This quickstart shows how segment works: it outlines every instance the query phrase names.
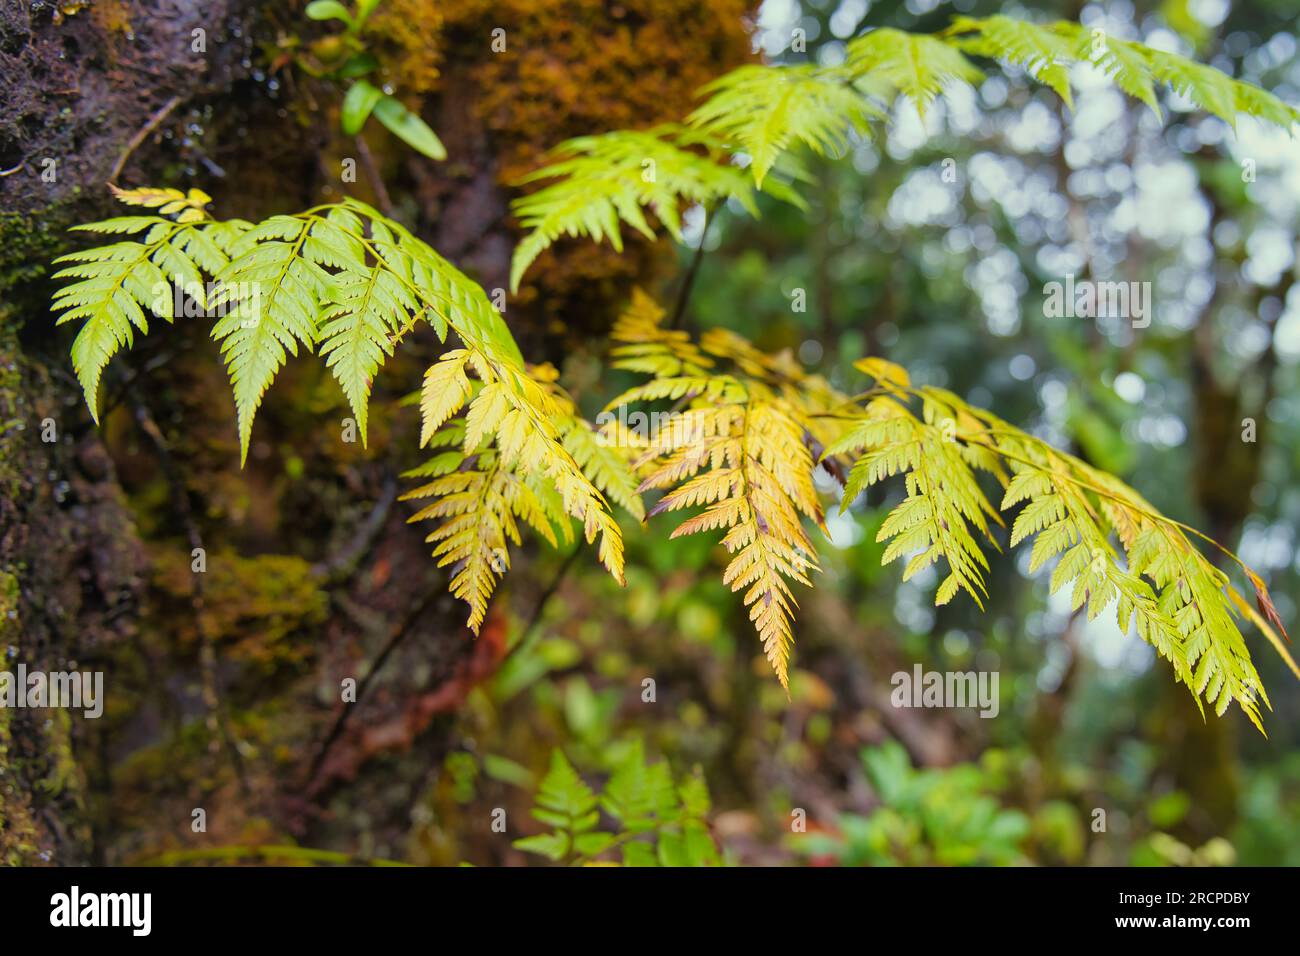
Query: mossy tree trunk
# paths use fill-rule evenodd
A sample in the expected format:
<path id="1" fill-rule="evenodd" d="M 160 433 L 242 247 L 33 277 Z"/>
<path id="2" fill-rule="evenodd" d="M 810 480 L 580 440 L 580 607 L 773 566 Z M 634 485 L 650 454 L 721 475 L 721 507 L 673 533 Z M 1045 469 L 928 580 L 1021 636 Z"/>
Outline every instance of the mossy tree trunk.
<path id="1" fill-rule="evenodd" d="M 104 670 L 109 707 L 99 721 L 65 710 L 0 710 L 0 863 L 122 862 L 195 846 L 288 841 L 369 854 L 407 857 L 413 808 L 436 779 L 444 752 L 457 745 L 454 714 L 467 692 L 495 669 L 512 614 L 499 604 L 477 642 L 401 502 L 397 474 L 418 460 L 415 416 L 396 405 L 436 352 L 436 340 L 415 338 L 377 381 L 368 449 L 347 440 L 345 401 L 317 364 L 293 364 L 272 390 L 256 425 L 248 467 L 239 470 L 232 399 L 202 317 L 151 330 L 111 366 L 102 390 L 102 427 L 93 426 L 66 359 L 71 332 L 51 326 L 49 259 L 75 246 L 65 227 L 111 213 L 106 184 L 198 186 L 215 197 L 215 215 L 254 219 L 351 194 L 383 204 L 490 289 L 504 286 L 515 229 L 508 215 L 509 183 L 563 137 L 681 116 L 695 87 L 747 56 L 738 0 L 596 2 L 387 0 L 373 22 L 376 49 L 398 91 L 416 94 L 451 155 L 435 165 L 371 128 L 363 145 L 338 133 L 338 90 L 274 61 L 279 40 L 319 37 L 327 28 L 301 17 L 302 4 L 251 0 L 104 0 L 98 3 L 8 3 L 0 13 L 0 235 L 0 644 L 7 666 L 21 660 L 32 670 Z M 509 303 L 506 317 L 531 360 L 562 357 L 567 339 L 604 330 L 630 285 L 662 271 L 672 252 L 633 243 L 627 256 L 576 244 L 538 262 L 533 283 Z M 351 157 L 374 175 L 342 183 L 342 161 Z M 341 703 L 341 684 L 351 677 L 360 688 L 358 703 Z M 506 50 L 491 47 L 496 28 L 505 29 Z"/>

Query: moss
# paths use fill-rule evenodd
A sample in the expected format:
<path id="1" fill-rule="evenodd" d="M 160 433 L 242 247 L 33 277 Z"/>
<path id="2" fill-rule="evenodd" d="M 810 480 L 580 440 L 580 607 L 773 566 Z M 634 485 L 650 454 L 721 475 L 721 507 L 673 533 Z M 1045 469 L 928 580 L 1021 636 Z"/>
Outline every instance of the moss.
<path id="1" fill-rule="evenodd" d="M 0 866 L 27 866 L 37 860 L 39 832 L 34 819 L 28 795 L 13 752 L 12 711 L 0 707 Z"/>
<path id="2" fill-rule="evenodd" d="M 228 551 L 212 551 L 206 557 L 202 612 L 209 633 L 217 635 L 222 659 L 251 664 L 268 673 L 285 664 L 297 664 L 311 657 L 313 646 L 296 638 L 301 631 L 324 621 L 329 601 L 309 563 L 292 555 L 266 555 L 245 558 Z M 196 647 L 199 639 L 198 625 L 191 604 L 195 579 L 190 552 L 156 545 L 150 550 L 155 582 L 161 597 L 157 626 L 185 646 Z"/>
<path id="3" fill-rule="evenodd" d="M 18 577 L 14 574 L 0 569 L 0 651 L 16 639 L 21 629 L 19 613 L 19 602 L 20 598 Z"/>
<path id="4" fill-rule="evenodd" d="M 66 239 L 49 223 L 58 217 L 29 217 L 13 212 L 0 212 L 0 296 L 19 285 L 40 277 L 48 272 L 50 261 L 60 250 Z"/>
<path id="5" fill-rule="evenodd" d="M 15 330 L 8 321 L 8 310 L 0 305 L 0 496 L 6 504 L 0 506 L 0 517 L 5 521 L 15 521 L 15 508 L 22 489 L 21 450 L 20 446 L 26 425 L 22 407 L 22 385 Z M 0 551 L 0 653 L 11 644 L 16 644 L 21 634 L 19 566 L 5 564 L 17 559 L 12 554 Z"/>
<path id="6" fill-rule="evenodd" d="M 107 36 L 124 36 L 133 30 L 130 14 L 130 8 L 124 0 L 97 0 L 91 8 L 90 12 L 91 16 L 99 30 Z"/>
<path id="7" fill-rule="evenodd" d="M 432 4 L 425 0 L 386 0 L 368 20 L 364 35 L 367 48 L 379 60 L 382 79 L 392 85 L 397 94 L 419 96 L 435 89 L 440 74 L 442 13 L 443 4 Z"/>
<path id="8" fill-rule="evenodd" d="M 742 25 L 747 6 L 744 0 L 629 0 L 615 5 L 593 0 L 463 0 L 446 6 L 444 31 L 448 69 L 459 59 L 467 60 L 477 94 L 474 110 L 492 135 L 499 183 L 513 194 L 518 179 L 542 164 L 544 153 L 567 138 L 626 128 L 641 129 L 666 121 L 680 121 L 692 108 L 698 88 L 749 57 L 749 42 Z M 618 303 L 633 284 L 664 268 L 674 258 L 670 243 L 651 245 L 630 236 L 624 253 L 585 241 L 563 242 L 533 265 L 517 304 L 539 309 L 543 327 L 574 327 L 594 302 Z M 484 54 L 497 27 L 505 28 L 506 51 Z M 600 310 L 599 328 L 609 323 L 608 310 Z"/>

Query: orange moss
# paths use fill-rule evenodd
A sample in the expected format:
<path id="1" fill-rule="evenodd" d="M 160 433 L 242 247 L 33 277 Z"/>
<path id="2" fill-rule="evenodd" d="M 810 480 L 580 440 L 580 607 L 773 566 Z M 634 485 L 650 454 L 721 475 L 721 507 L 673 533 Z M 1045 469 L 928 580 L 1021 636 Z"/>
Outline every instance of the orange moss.
<path id="1" fill-rule="evenodd" d="M 420 0 L 385 0 L 367 22 L 364 37 L 367 47 L 380 62 L 380 72 L 383 82 L 391 84 L 399 96 L 418 96 L 433 90 L 437 84 L 441 54 L 441 34 L 444 4 Z"/>
<path id="2" fill-rule="evenodd" d="M 697 88 L 750 57 L 750 45 L 744 22 L 749 5 L 743 0 L 630 0 L 611 5 L 599 0 L 462 0 L 447 6 L 443 30 L 447 68 L 463 63 L 479 92 L 475 110 L 491 135 L 499 182 L 506 188 L 542 163 L 545 152 L 567 138 L 623 128 L 642 128 L 683 117 L 694 106 Z M 516 302 L 520 305 L 543 302 L 543 323 L 569 322 L 593 301 L 617 302 L 634 281 L 643 281 L 673 256 L 668 243 L 653 247 L 630 236 L 625 254 L 587 242 L 563 242 L 538 260 Z M 505 29 L 505 51 L 489 53 L 496 28 Z"/>

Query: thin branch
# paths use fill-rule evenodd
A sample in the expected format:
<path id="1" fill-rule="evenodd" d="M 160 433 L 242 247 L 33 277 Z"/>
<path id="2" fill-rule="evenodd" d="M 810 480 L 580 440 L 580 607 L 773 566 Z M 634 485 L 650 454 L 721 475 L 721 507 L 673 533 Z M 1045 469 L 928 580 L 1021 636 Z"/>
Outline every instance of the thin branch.
<path id="1" fill-rule="evenodd" d="M 378 500 L 365 520 L 355 531 L 348 545 L 324 561 L 313 567 L 313 572 L 325 579 L 325 586 L 335 585 L 346 579 L 353 573 L 369 551 L 386 521 L 397 494 L 397 484 L 390 475 L 385 481 Z"/>
<path id="2" fill-rule="evenodd" d="M 387 660 L 409 633 L 415 623 L 443 592 L 431 588 L 428 593 L 412 611 L 390 630 L 389 638 L 357 685 L 355 701 L 342 708 L 311 762 L 306 779 L 308 783 L 316 778 L 330 750 L 342 734 L 352 713 L 364 700 L 366 691 L 376 675 L 381 671 Z"/>
<path id="3" fill-rule="evenodd" d="M 364 139 L 361 135 L 357 135 L 354 139 L 358 154 L 379 208 L 387 216 L 391 216 L 393 210 L 391 200 L 375 160 Z"/>
<path id="4" fill-rule="evenodd" d="M 536 603 L 520 634 L 520 638 L 501 660 L 501 667 L 515 655 L 533 643 L 527 639 L 539 622 L 547 605 L 558 591 L 565 578 L 576 562 L 582 549 L 579 543 L 568 555 Z"/>
<path id="5" fill-rule="evenodd" d="M 134 152 L 143 142 L 146 137 L 151 134 L 182 101 L 181 96 L 174 96 L 152 115 L 146 123 L 131 139 L 115 164 L 108 178 L 108 183 L 115 184 L 127 161 Z"/>
<path id="6" fill-rule="evenodd" d="M 709 228 L 712 223 L 719 205 L 715 203 L 706 209 L 703 226 L 701 230 L 699 243 L 695 250 L 681 283 L 668 328 L 675 329 L 681 325 L 705 251 L 705 245 Z"/>

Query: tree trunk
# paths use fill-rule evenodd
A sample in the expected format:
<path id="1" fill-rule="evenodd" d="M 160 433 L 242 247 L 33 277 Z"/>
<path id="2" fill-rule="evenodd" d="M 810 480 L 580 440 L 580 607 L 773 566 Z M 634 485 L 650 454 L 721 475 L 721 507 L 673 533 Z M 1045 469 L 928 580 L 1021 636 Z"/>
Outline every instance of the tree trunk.
<path id="1" fill-rule="evenodd" d="M 108 705 L 99 721 L 77 711 L 0 709 L 0 863 L 128 862 L 175 850 L 236 842 L 295 842 L 359 853 L 406 857 L 412 811 L 456 743 L 454 714 L 470 688 L 491 674 L 503 651 L 509 614 L 499 601 L 477 642 L 401 502 L 397 472 L 418 462 L 416 415 L 397 406 L 439 348 L 432 335 L 412 338 L 376 381 L 369 447 L 347 441 L 345 401 L 318 363 L 290 363 L 259 412 L 247 468 L 239 469 L 233 405 L 218 352 L 201 318 L 155 328 L 109 366 L 102 390 L 102 426 L 93 426 L 66 358 L 71 331 L 55 330 L 48 314 L 50 259 L 76 246 L 65 227 L 113 214 L 106 184 L 196 186 L 214 196 L 217 217 L 259 218 L 352 194 L 374 203 L 391 196 L 395 214 L 490 289 L 504 288 L 516 232 L 508 213 L 509 184 L 566 136 L 648 125 L 685 114 L 695 88 L 748 55 L 738 0 L 597 2 L 388 0 L 372 20 L 373 48 L 400 95 L 423 94 L 423 114 L 448 146 L 449 160 L 433 164 L 370 125 L 361 144 L 338 132 L 339 89 L 272 60 L 277 41 L 300 34 L 307 43 L 330 30 L 301 16 L 301 4 L 251 0 L 106 0 L 92 5 L 45 2 L 7 4 L 0 13 L 0 475 L 0 642 L 7 669 L 104 671 Z M 541 258 L 505 315 L 530 360 L 555 359 L 608 326 L 628 289 L 672 261 L 668 248 L 630 243 L 627 255 L 580 243 Z M 375 176 L 344 184 L 340 173 L 348 157 Z M 358 703 L 342 703 L 343 682 L 356 680 Z M 505 29 L 505 51 L 492 49 L 496 28 Z"/>

